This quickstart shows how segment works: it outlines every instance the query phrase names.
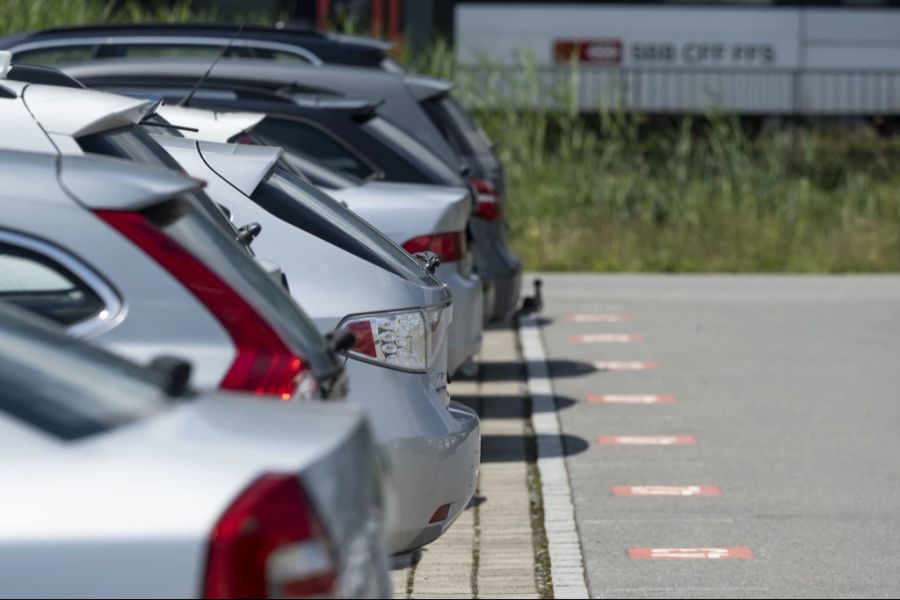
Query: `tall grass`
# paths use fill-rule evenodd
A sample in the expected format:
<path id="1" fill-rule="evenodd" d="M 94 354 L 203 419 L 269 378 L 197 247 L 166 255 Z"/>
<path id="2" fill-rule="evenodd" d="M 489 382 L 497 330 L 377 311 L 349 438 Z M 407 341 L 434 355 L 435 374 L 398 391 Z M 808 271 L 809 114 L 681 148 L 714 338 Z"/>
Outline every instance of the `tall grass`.
<path id="1" fill-rule="evenodd" d="M 548 80 L 540 75 L 535 62 L 525 59 L 513 70 L 484 65 L 468 70 L 456 69 L 452 47 L 439 43 L 428 54 L 411 59 L 417 70 L 457 81 L 457 93 L 493 139 L 505 164 L 509 190 L 508 215 L 512 245 L 530 269 L 558 270 L 675 271 L 796 271 L 801 272 L 900 271 L 900 141 L 852 123 L 804 123 L 752 129 L 735 116 L 709 114 L 696 117 L 652 118 L 622 111 L 613 98 L 589 117 L 579 113 L 577 101 L 579 69 L 573 65 L 565 75 Z M 549 96 L 553 100 L 551 108 L 538 99 Z"/>
<path id="2" fill-rule="evenodd" d="M 89 24 L 165 22 L 169 23 L 226 21 L 231 22 L 257 23 L 274 22 L 280 16 L 257 10 L 220 12 L 217 6 L 198 7 L 190 0 L 142 2 L 138 0 L 0 0 L 0 35 L 43 28 Z"/>

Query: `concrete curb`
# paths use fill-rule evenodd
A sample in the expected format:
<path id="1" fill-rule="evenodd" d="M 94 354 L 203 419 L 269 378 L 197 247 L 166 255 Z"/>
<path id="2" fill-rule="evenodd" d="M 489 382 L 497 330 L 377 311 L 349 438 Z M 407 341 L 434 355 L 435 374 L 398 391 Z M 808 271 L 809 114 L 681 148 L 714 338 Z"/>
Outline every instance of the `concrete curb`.
<path id="1" fill-rule="evenodd" d="M 545 520 L 544 525 L 547 536 L 554 598 L 589 598 L 585 579 L 584 560 L 576 526 L 570 485 L 564 455 L 564 450 L 554 396 L 544 348 L 537 319 L 531 315 L 519 318 L 519 337 L 523 356 L 527 369 L 527 386 L 532 402 L 532 422 L 537 441 L 538 467 L 541 477 Z"/>

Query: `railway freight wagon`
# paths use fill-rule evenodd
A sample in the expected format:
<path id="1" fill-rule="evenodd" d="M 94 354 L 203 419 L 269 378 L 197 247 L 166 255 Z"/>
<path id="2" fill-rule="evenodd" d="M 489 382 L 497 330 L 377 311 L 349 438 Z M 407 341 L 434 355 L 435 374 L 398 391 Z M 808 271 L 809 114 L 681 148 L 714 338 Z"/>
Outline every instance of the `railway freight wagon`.
<path id="1" fill-rule="evenodd" d="M 744 114 L 900 116 L 900 10 L 863 8 L 692 6 L 546 4 L 459 4 L 454 15 L 457 62 L 463 73 L 473 74 L 485 89 L 484 98 L 497 103 L 558 105 L 565 102 L 587 112 L 613 107 L 650 113 L 695 113 L 715 110 Z"/>

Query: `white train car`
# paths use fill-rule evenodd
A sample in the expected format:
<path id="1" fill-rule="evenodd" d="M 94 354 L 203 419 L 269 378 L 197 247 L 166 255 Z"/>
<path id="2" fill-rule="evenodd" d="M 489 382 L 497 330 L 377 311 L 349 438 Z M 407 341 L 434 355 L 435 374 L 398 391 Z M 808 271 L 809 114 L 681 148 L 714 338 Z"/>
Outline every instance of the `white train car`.
<path id="1" fill-rule="evenodd" d="M 575 4 L 462 4 L 456 6 L 455 31 L 458 64 L 462 69 L 476 72 L 496 93 L 485 95 L 494 101 L 555 103 L 566 97 L 584 112 L 615 106 L 649 113 L 690 113 L 714 110 L 747 114 L 822 115 L 900 115 L 900 10 L 887 8 L 772 7 Z M 536 72 L 539 85 L 533 99 L 513 91 L 527 71 Z"/>

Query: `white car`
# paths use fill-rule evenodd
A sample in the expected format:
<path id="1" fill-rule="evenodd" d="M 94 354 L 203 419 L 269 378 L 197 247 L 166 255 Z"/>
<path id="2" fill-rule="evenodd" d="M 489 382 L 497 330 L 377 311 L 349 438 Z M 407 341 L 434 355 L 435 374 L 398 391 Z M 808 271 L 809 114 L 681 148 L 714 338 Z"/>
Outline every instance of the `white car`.
<path id="1" fill-rule="evenodd" d="M 384 538 L 381 472 L 363 414 L 352 405 L 323 403 L 289 404 L 224 392 L 196 395 L 176 384 L 160 369 L 139 367 L 73 338 L 26 313 L 2 307 L 0 311 L 0 479 L 3 499 L 0 514 L 0 579 L 3 597 L 167 597 L 172 598 L 389 597 L 387 545 Z"/>
<path id="2" fill-rule="evenodd" d="M 480 350 L 482 337 L 484 304 L 481 279 L 473 272 L 473 262 L 467 231 L 472 209 L 472 199 L 468 189 L 443 186 L 372 181 L 355 181 L 307 157 L 286 153 L 285 158 L 290 166 L 309 178 L 331 196 L 340 201 L 410 252 L 434 251 L 442 261 L 435 274 L 438 279 L 447 284 L 453 298 L 454 319 L 450 329 L 448 343 L 448 368 L 451 375 L 468 363 Z M 155 110 L 166 122 L 180 127 L 178 131 L 186 137 L 202 141 L 219 142 L 254 141 L 249 132 L 264 118 L 265 114 L 248 112 L 220 112 L 202 109 L 163 105 Z"/>

